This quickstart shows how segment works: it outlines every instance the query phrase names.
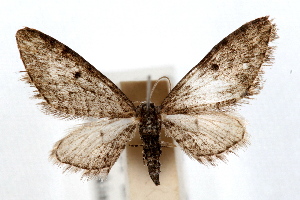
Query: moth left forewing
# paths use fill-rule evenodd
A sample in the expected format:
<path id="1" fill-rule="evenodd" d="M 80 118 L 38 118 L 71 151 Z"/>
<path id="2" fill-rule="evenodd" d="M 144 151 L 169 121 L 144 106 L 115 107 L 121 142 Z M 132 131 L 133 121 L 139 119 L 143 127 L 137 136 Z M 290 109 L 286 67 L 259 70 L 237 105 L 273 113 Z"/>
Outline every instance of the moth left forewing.
<path id="1" fill-rule="evenodd" d="M 173 138 L 178 144 L 187 154 L 203 164 L 207 164 L 216 165 L 217 159 L 225 161 L 227 153 L 235 153 L 236 150 L 247 145 L 247 138 L 248 138 L 243 121 L 243 120 L 231 113 L 217 112 L 204 112 L 197 115 L 185 115 L 181 114 L 173 115 L 164 115 L 162 122 L 166 135 Z"/>
<path id="2" fill-rule="evenodd" d="M 102 118 L 100 120 L 83 124 L 71 131 L 71 133 L 64 138 L 57 142 L 51 152 L 50 158 L 56 164 L 65 166 L 65 171 L 70 171 L 74 172 L 83 171 L 83 177 L 87 179 L 100 178 L 101 180 L 105 179 L 113 165 L 119 157 L 121 152 L 123 151 L 128 141 L 132 139 L 136 131 L 137 121 L 133 118 L 124 118 L 114 119 Z"/>
<path id="3" fill-rule="evenodd" d="M 119 88 L 110 80 L 82 57 L 70 48 L 52 37 L 37 30 L 29 28 L 19 29 L 16 35 L 17 42 L 21 57 L 28 74 L 22 79 L 29 83 L 37 89 L 37 94 L 35 97 L 41 99 L 42 110 L 49 114 L 63 118 L 101 118 L 105 117 L 114 118 L 127 118 L 135 115 L 135 108 L 133 104 Z"/>
<path id="4" fill-rule="evenodd" d="M 276 27 L 268 17 L 262 17 L 245 24 L 222 40 L 174 87 L 170 93 L 164 100 L 161 106 L 163 114 L 196 114 L 202 111 L 209 110 L 220 110 L 218 109 L 228 110 L 230 106 L 240 103 L 243 98 L 249 97 L 259 92 L 261 79 L 259 78 L 263 72 L 261 68 L 263 64 L 268 64 L 271 60 L 271 55 L 273 47 L 268 46 L 270 42 L 276 39 Z"/>

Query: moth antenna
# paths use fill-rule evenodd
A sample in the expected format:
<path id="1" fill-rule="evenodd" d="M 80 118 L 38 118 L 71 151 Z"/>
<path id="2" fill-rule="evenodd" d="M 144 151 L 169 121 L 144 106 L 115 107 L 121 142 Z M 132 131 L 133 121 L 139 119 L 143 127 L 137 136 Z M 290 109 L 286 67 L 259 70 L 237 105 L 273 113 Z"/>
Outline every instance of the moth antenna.
<path id="1" fill-rule="evenodd" d="M 150 95 L 151 98 L 152 96 L 152 95 L 156 87 L 160 80 L 161 81 L 163 79 L 167 79 L 169 84 L 169 91 L 167 92 L 170 92 L 171 88 L 171 83 L 170 79 L 166 76 L 163 76 L 159 78 L 156 82 L 152 88 Z"/>
<path id="2" fill-rule="evenodd" d="M 146 93 L 147 91 L 146 95 L 147 109 L 148 110 L 149 110 L 150 102 L 150 96 L 152 95 L 151 88 L 151 77 L 149 74 L 147 81 L 147 88 Z"/>

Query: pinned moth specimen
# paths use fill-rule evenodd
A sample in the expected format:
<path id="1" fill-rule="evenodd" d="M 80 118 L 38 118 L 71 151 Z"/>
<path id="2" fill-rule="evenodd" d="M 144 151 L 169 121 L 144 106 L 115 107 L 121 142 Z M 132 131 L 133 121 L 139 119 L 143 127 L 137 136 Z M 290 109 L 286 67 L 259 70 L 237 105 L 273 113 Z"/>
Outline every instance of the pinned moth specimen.
<path id="1" fill-rule="evenodd" d="M 268 17 L 261 17 L 245 24 L 219 42 L 195 67 L 191 69 L 171 91 L 161 104 L 157 106 L 152 103 L 143 102 L 136 107 L 115 84 L 78 54 L 68 47 L 51 37 L 35 29 L 25 28 L 18 31 L 16 35 L 19 51 L 27 73 L 27 81 L 36 87 L 38 93 L 36 97 L 44 100 L 40 103 L 45 112 L 61 118 L 79 118 L 86 119 L 93 118 L 98 120 L 85 123 L 75 128 L 65 137 L 57 142 L 54 146 L 50 156 L 56 164 L 65 166 L 67 170 L 75 172 L 81 171 L 86 178 L 98 178 L 104 180 L 128 142 L 138 131 L 143 143 L 143 158 L 148 168 L 149 174 L 155 184 L 159 185 L 161 145 L 160 133 L 163 128 L 166 135 L 173 138 L 184 152 L 201 163 L 215 165 L 217 160 L 225 160 L 226 155 L 233 152 L 247 144 L 247 134 L 242 120 L 233 112 L 237 106 L 259 92 L 261 85 L 262 65 L 271 64 L 273 47 L 268 46 L 270 42 L 276 38 L 276 27 Z"/>

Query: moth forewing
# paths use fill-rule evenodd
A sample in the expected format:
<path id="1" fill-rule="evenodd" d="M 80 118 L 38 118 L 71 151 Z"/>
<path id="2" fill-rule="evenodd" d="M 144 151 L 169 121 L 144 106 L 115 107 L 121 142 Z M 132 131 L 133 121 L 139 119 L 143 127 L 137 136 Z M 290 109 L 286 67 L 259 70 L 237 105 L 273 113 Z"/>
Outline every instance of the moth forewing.
<path id="1" fill-rule="evenodd" d="M 242 102 L 242 98 L 246 98 L 258 93 L 261 85 L 261 75 L 263 74 L 262 65 L 271 63 L 272 57 L 271 55 L 273 48 L 268 44 L 276 38 L 276 26 L 266 17 L 262 17 L 245 24 L 225 38 L 218 44 L 192 69 L 185 76 L 172 90 L 162 104 L 162 112 L 168 114 L 183 114 L 198 113 L 204 110 L 224 109 Z"/>
<path id="2" fill-rule="evenodd" d="M 42 100 L 43 110 L 58 117 L 67 118 L 87 118 L 91 117 L 100 119 L 104 117 L 117 118 L 131 117 L 135 115 L 135 108 L 133 104 L 116 85 L 78 54 L 68 47 L 55 39 L 37 30 L 28 28 L 18 30 L 16 37 L 20 54 L 28 75 L 27 80 L 37 88 L 39 96 Z"/>

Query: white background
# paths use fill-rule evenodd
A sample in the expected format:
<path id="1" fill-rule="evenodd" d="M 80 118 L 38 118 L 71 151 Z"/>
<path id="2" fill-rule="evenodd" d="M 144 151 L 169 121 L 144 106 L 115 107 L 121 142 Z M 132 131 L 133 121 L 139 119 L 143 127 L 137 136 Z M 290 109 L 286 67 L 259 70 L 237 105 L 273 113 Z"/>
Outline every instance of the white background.
<path id="1" fill-rule="evenodd" d="M 251 135 L 251 144 L 246 151 L 239 151 L 239 157 L 229 155 L 227 164 L 222 163 L 217 167 L 206 167 L 185 156 L 182 171 L 187 199 L 299 199 L 300 165 L 300 138 L 299 134 L 300 110 L 299 102 L 300 98 L 300 69 L 299 65 L 300 55 L 300 18 L 298 1 L 243 1 L 239 0 L 217 1 L 184 1 L 170 0 L 132 1 L 68 0 L 60 1 L 56 0 L 48 1 L 37 0 L 17 1 L 1 1 L 0 12 L 0 132 L 0 199 L 92 199 L 91 184 L 79 180 L 79 175 L 62 175 L 60 170 L 48 161 L 48 154 L 54 142 L 66 134 L 64 130 L 81 121 L 65 121 L 43 114 L 35 104 L 38 100 L 31 100 L 32 90 L 29 86 L 19 81 L 20 75 L 19 71 L 24 70 L 18 51 L 15 39 L 15 34 L 17 30 L 26 26 L 42 31 L 69 46 L 105 74 L 120 71 L 153 67 L 155 71 L 164 66 L 172 66 L 176 70 L 175 82 L 179 81 L 188 71 L 204 57 L 209 50 L 223 38 L 246 22 L 269 14 L 279 28 L 278 33 L 280 38 L 273 43 L 278 47 L 274 55 L 276 59 L 273 66 L 265 68 L 265 82 L 263 91 L 248 105 L 241 107 L 240 113 L 248 120 L 248 131 Z"/>

